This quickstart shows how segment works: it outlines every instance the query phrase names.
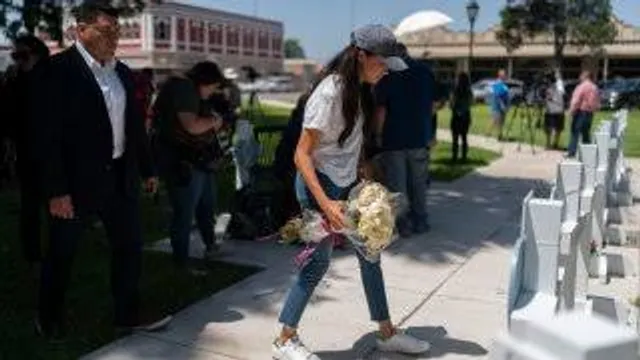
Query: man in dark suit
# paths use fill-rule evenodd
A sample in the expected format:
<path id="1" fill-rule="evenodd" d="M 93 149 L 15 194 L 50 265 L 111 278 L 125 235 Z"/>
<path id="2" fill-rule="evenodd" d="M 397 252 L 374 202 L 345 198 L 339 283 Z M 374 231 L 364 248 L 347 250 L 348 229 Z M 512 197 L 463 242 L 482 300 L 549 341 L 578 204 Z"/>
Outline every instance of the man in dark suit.
<path id="1" fill-rule="evenodd" d="M 166 327 L 171 318 L 167 317 L 159 321 L 143 323 L 139 316 L 138 285 L 141 271 L 142 239 L 138 199 L 140 178 L 145 179 L 144 184 L 147 191 L 154 194 L 158 186 L 144 124 L 142 110 L 136 100 L 133 74 L 127 66 L 114 58 L 119 36 L 118 12 L 105 1 L 92 0 L 85 2 L 76 9 L 76 43 L 68 49 L 52 57 L 43 77 L 40 96 L 34 96 L 39 110 L 35 116 L 42 128 L 38 133 L 39 153 L 43 168 L 44 187 L 50 215 L 50 245 L 43 265 L 36 328 L 45 337 L 59 337 L 63 322 L 65 290 L 68 284 L 74 255 L 82 230 L 82 224 L 88 216 L 97 215 L 104 224 L 111 247 L 111 284 L 115 308 L 115 326 L 122 331 L 140 330 L 153 331 Z"/>

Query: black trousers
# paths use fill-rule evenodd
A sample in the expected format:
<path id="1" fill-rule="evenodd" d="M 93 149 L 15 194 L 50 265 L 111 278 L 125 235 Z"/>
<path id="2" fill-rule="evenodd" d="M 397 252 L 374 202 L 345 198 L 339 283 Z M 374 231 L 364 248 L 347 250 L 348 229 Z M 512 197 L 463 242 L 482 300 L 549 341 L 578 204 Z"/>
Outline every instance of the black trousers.
<path id="1" fill-rule="evenodd" d="M 45 327 L 62 324 L 64 317 L 64 299 L 70 276 L 74 255 L 83 230 L 83 226 L 86 216 L 95 214 L 102 220 L 111 248 L 111 288 L 114 301 L 115 326 L 129 326 L 136 325 L 138 321 L 139 300 L 138 287 L 141 270 L 142 252 L 142 239 L 138 195 L 126 194 L 124 183 L 124 167 L 119 161 L 115 161 L 105 183 L 109 184 L 105 192 L 103 204 L 97 210 L 78 214 L 71 220 L 67 220 L 50 218 L 50 245 L 43 264 L 39 300 L 39 316 L 41 322 Z"/>
<path id="2" fill-rule="evenodd" d="M 452 159 L 458 159 L 459 147 L 461 142 L 462 150 L 461 158 L 464 160 L 467 160 L 468 148 L 468 142 L 467 137 L 469 130 L 471 121 L 470 112 L 468 111 L 464 111 L 458 112 L 454 111 L 452 115 L 451 125 L 452 139 Z"/>
<path id="3" fill-rule="evenodd" d="M 25 260 L 30 263 L 40 262 L 42 257 L 41 224 L 42 226 L 42 213 L 45 206 L 42 191 L 41 177 L 36 168 L 36 165 L 22 156 L 18 159 L 17 167 L 20 185 L 20 239 Z"/>

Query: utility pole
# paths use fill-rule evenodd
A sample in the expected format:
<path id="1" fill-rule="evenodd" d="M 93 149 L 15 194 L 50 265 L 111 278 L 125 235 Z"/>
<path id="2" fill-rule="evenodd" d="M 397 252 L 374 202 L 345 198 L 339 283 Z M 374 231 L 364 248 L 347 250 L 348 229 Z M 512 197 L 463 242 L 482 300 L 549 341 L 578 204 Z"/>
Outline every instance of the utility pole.
<path id="1" fill-rule="evenodd" d="M 355 1 L 357 0 L 349 0 L 350 4 L 350 24 L 351 30 L 355 28 Z"/>

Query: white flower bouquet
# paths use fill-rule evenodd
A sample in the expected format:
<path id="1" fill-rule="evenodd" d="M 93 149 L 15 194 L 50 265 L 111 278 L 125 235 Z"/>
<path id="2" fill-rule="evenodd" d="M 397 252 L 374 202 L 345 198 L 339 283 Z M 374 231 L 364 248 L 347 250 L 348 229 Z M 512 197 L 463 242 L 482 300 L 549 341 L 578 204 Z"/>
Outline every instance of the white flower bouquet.
<path id="1" fill-rule="evenodd" d="M 333 231 L 321 213 L 314 211 L 305 211 L 300 219 L 293 219 L 286 227 L 287 238 L 297 237 L 307 244 L 316 244 L 337 233 L 345 236 L 358 252 L 371 262 L 378 261 L 380 253 L 390 245 L 397 237 L 395 233 L 395 224 L 397 217 L 407 209 L 406 200 L 402 194 L 395 194 L 390 192 L 379 183 L 366 181 L 361 183 L 352 189 L 345 204 L 346 227 L 338 231 Z M 283 230 L 280 235 L 285 235 Z"/>

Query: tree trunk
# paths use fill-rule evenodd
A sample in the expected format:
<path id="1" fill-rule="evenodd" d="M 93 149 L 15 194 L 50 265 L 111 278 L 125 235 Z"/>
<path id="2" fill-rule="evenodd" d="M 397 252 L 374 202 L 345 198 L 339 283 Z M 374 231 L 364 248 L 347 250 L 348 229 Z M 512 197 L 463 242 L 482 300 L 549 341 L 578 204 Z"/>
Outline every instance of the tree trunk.
<path id="1" fill-rule="evenodd" d="M 563 54 L 566 41 L 566 37 L 565 32 L 557 28 L 554 32 L 554 72 L 562 76 L 563 64 Z"/>
<path id="2" fill-rule="evenodd" d="M 507 70 L 508 78 L 512 79 L 514 77 L 513 70 L 514 72 L 513 65 L 513 55 L 511 51 L 509 51 L 507 55 Z"/>

